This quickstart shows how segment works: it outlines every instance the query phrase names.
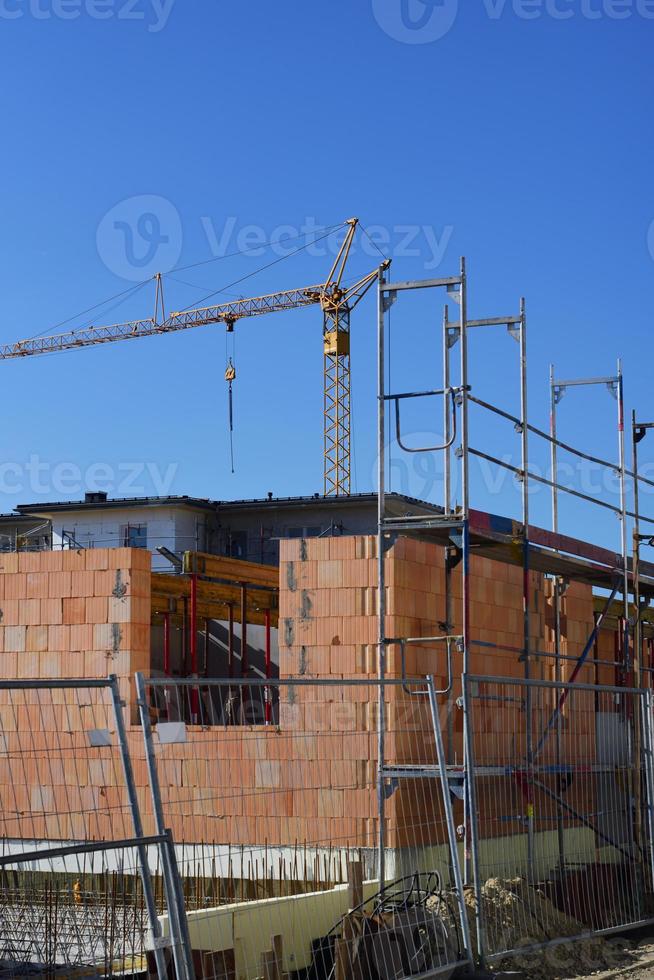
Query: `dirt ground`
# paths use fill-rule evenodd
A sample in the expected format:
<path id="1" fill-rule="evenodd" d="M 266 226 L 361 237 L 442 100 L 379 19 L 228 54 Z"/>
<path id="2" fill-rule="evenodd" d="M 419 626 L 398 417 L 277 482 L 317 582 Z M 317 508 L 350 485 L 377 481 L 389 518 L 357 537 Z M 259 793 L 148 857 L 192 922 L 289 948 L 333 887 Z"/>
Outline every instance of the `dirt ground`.
<path id="1" fill-rule="evenodd" d="M 635 960 L 632 968 L 620 972 L 610 974 L 614 977 L 628 980 L 654 980 L 654 936 L 650 936 L 639 941 L 634 941 L 633 948 L 629 951 Z M 644 966 L 638 966 L 639 962 L 648 964 Z M 602 975 L 594 974 L 596 980 Z"/>
<path id="2" fill-rule="evenodd" d="M 490 878 L 482 885 L 481 898 L 486 948 L 492 950 L 524 948 L 524 952 L 493 960 L 492 973 L 508 980 L 574 980 L 591 977 L 600 980 L 621 977 L 637 980 L 654 980 L 654 930 L 627 933 L 622 935 L 605 935 L 587 936 L 583 939 L 572 939 L 588 932 L 588 927 L 561 912 L 550 900 L 541 887 L 528 885 L 522 878 L 504 879 Z M 475 921 L 476 899 L 471 889 L 465 895 L 472 937 L 476 936 Z M 606 925 L 598 920 L 594 927 L 601 930 Z"/>
<path id="3" fill-rule="evenodd" d="M 562 968 L 558 975 L 559 980 L 581 980 L 587 978 L 597 980 L 654 980 L 654 934 L 645 938 L 614 937 L 610 942 L 615 955 L 615 965 L 608 969 L 593 969 L 594 963 L 588 962 L 588 972 L 578 972 L 578 961 L 575 956 L 575 965 L 572 970 L 565 970 L 565 951 L 561 950 Z M 526 978 L 548 975 L 553 976 L 557 973 L 554 962 L 549 963 L 549 971 L 542 962 L 534 969 L 534 964 L 527 962 L 521 964 L 513 962 L 512 967 L 515 972 L 511 980 L 518 980 L 518 976 Z M 512 969 L 505 962 L 506 978 L 511 977 Z M 604 948 L 603 957 L 607 956 Z"/>

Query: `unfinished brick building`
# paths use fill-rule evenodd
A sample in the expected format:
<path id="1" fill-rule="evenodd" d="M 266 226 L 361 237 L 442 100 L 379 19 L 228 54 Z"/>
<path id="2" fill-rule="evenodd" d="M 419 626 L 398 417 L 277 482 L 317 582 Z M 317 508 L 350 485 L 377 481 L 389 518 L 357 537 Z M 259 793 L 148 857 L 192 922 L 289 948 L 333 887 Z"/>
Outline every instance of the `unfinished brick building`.
<path id="1" fill-rule="evenodd" d="M 137 549 L 102 549 L 3 555 L 0 573 L 0 654 L 4 678 L 118 677 L 125 703 L 131 749 L 146 831 L 154 829 L 143 742 L 135 700 L 134 673 L 151 673 L 154 633 L 160 634 L 162 616 L 195 628 L 186 641 L 195 660 L 200 705 L 207 657 L 198 672 L 197 656 L 209 621 L 238 622 L 240 616 L 269 633 L 279 626 L 279 679 L 332 680 L 332 686 L 280 686 L 278 703 L 254 724 L 244 714 L 214 717 L 152 707 L 153 725 L 174 719 L 186 722 L 186 742 L 158 745 L 159 774 L 166 817 L 176 840 L 223 846 L 358 848 L 373 852 L 379 835 L 377 785 L 377 538 L 345 537 L 282 541 L 279 577 L 270 585 L 270 571 L 225 559 L 227 583 L 205 582 L 202 555 L 188 557 L 189 575 L 151 575 L 148 552 Z M 112 834 L 112 813 L 126 806 L 119 786 L 105 782 L 101 765 L 63 766 L 52 776 L 56 824 L 39 806 L 35 787 L 43 781 L 49 731 L 65 731 L 71 720 L 65 697 L 47 709 L 27 704 L 17 717 L 1 691 L 0 718 L 4 733 L 39 733 L 30 766 L 8 753 L 0 768 L 3 838 L 93 838 Z M 499 560 L 473 554 L 470 572 L 470 670 L 473 674 L 523 678 L 523 571 L 502 553 Z M 446 547 L 400 536 L 386 554 L 387 637 L 434 636 L 444 631 Z M 435 780 L 417 779 L 390 787 L 385 812 L 387 845 L 398 870 L 415 862 L 416 848 L 443 846 L 444 830 Z M 398 765 L 434 765 L 435 752 L 429 712 L 400 687 L 387 690 L 387 760 Z M 568 677 L 595 624 L 592 585 L 572 580 L 562 600 L 562 681 Z M 389 678 L 434 676 L 439 690 L 447 689 L 447 660 L 443 645 L 408 646 L 403 669 L 401 646 L 390 644 L 386 655 Z M 553 650 L 551 583 L 540 571 L 529 572 L 531 648 L 544 654 Z M 441 722 L 450 766 L 463 763 L 460 652 L 453 651 L 452 688 L 440 698 Z M 516 756 L 514 718 L 501 707 L 474 731 L 475 747 L 487 747 L 491 728 L 498 762 Z M 594 661 L 583 668 L 579 680 L 615 682 L 615 631 L 606 629 L 597 640 Z M 496 838 L 507 833 L 501 822 L 493 823 L 492 788 L 480 789 L 479 810 Z M 554 680 L 552 658 L 533 656 L 531 677 Z M 461 597 L 461 569 L 451 575 L 453 598 Z M 368 678 L 369 686 L 347 687 L 342 681 Z M 451 634 L 461 630 L 455 601 Z M 247 592 L 233 582 L 255 579 Z M 552 828 L 536 823 L 536 831 L 547 836 Z M 92 820 L 84 801 L 95 799 Z M 463 821 L 461 801 L 456 804 L 458 823 Z M 221 559 L 211 558 L 213 574 Z"/>

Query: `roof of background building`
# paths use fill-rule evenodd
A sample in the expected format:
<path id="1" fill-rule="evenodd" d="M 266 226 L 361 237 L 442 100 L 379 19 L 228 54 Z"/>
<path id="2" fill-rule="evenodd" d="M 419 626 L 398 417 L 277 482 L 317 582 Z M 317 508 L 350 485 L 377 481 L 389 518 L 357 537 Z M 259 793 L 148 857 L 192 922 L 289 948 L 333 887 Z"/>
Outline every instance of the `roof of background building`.
<path id="1" fill-rule="evenodd" d="M 346 496 L 325 496 L 318 494 L 307 496 L 254 498 L 229 501 L 216 501 L 218 511 L 228 510 L 258 509 L 263 505 L 273 508 L 286 508 L 309 507 L 315 505 L 333 507 L 355 506 L 359 504 L 377 505 L 377 494 L 371 492 L 353 494 Z M 403 503 L 430 511 L 441 512 L 442 508 L 429 502 L 397 493 L 386 493 L 386 499 L 398 503 Z"/>
<path id="2" fill-rule="evenodd" d="M 63 501 L 26 504 L 19 504 L 16 509 L 21 514 L 35 514 L 64 511 L 93 510 L 156 506 L 169 506 L 185 507 L 215 511 L 216 507 L 215 502 L 205 499 L 182 495 L 174 496 L 158 496 L 114 498 L 72 501 Z"/>
<path id="3" fill-rule="evenodd" d="M 377 493 L 360 493 L 347 496 L 325 496 L 318 494 L 307 496 L 254 498 L 235 500 L 214 500 L 183 495 L 96 499 L 89 500 L 48 502 L 17 505 L 17 515 L 42 514 L 46 513 L 85 510 L 97 510 L 136 507 L 182 507 L 218 512 L 228 510 L 240 510 L 268 508 L 302 508 L 315 506 L 328 507 L 351 507 L 364 504 L 377 504 Z M 396 503 L 405 504 L 434 512 L 441 512 L 441 507 L 429 502 L 397 493 L 388 493 L 387 499 Z"/>
<path id="4" fill-rule="evenodd" d="M 34 515 L 15 513 L 10 513 L 0 514 L 0 526 L 23 527 L 35 527 L 44 520 L 36 514 Z"/>

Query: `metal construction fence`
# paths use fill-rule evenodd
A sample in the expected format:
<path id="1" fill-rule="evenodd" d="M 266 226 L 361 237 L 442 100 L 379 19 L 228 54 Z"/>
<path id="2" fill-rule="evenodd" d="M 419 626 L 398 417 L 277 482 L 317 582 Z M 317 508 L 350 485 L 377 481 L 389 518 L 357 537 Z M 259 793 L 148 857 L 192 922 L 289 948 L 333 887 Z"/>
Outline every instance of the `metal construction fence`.
<path id="1" fill-rule="evenodd" d="M 628 688 L 476 676 L 464 677 L 462 711 L 449 716 L 447 692 L 437 692 L 433 679 L 383 682 L 373 679 L 210 680 L 136 677 L 140 727 L 128 727 L 117 680 L 0 681 L 0 977 L 37 971 L 109 977 L 145 971 L 167 977 L 174 957 L 177 977 L 251 978 L 312 969 L 333 974 L 430 976 L 479 959 L 497 962 L 537 952 L 562 958 L 562 943 L 620 932 L 654 922 L 654 782 L 652 693 Z M 445 730 L 460 760 L 448 766 L 441 733 Z M 379 888 L 380 846 L 384 846 L 385 888 Z M 457 827 L 467 830 L 465 857 Z M 232 723 L 236 704 L 241 724 Z"/>
<path id="2" fill-rule="evenodd" d="M 39 973 L 111 977 L 141 972 L 149 966 L 160 978 L 166 977 L 166 947 L 171 947 L 180 979 L 189 977 L 187 948 L 183 941 L 183 912 L 181 894 L 174 872 L 174 854 L 168 834 L 145 834 L 135 783 L 118 680 L 114 677 L 100 680 L 0 680 L 0 977 Z M 166 909 L 172 925 L 170 937 L 163 940 L 157 911 Z M 151 871 L 153 861 L 162 869 L 158 888 Z"/>
<path id="3" fill-rule="evenodd" d="M 400 962 L 407 976 L 431 976 L 473 961 L 438 711 L 440 707 L 433 681 L 384 681 L 382 710 L 377 679 L 312 680 L 306 676 L 273 681 L 145 678 L 137 674 L 137 687 L 158 828 L 171 827 L 189 910 L 188 921 L 192 947 L 206 950 L 208 938 L 234 965 L 236 975 L 250 978 L 268 975 L 266 964 L 275 956 L 284 971 L 317 970 L 316 976 L 327 976 L 341 962 L 339 976 L 358 975 L 398 975 Z M 379 870 L 380 839 L 384 843 L 386 880 L 395 883 L 380 895 Z M 233 725 L 234 705 L 249 724 Z M 272 699 L 277 707 L 273 719 L 266 707 Z M 380 838 L 380 813 L 385 829 Z"/>
<path id="4" fill-rule="evenodd" d="M 490 677 L 468 676 L 464 682 L 471 822 L 470 833 L 479 951 L 487 960 L 533 951 L 576 938 L 601 936 L 652 922 L 652 708 L 650 692 L 626 688 Z"/>

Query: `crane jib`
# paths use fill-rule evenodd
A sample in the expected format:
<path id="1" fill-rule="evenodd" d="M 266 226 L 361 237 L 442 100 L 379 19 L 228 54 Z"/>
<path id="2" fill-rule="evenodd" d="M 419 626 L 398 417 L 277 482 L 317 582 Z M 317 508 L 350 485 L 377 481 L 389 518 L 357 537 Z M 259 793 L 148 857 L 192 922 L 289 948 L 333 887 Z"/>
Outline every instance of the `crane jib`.
<path id="1" fill-rule="evenodd" d="M 248 298 L 241 298 L 217 305 L 165 314 L 161 273 L 152 278 L 157 282 L 153 317 L 110 325 L 91 326 L 55 335 L 39 336 L 0 346 L 0 361 L 78 349 L 124 340 L 169 333 L 222 322 L 230 333 L 236 322 L 247 317 L 317 305 L 321 307 L 323 316 L 324 400 L 325 406 L 323 427 L 324 495 L 350 495 L 350 359 L 349 336 L 350 313 L 390 264 L 390 259 L 384 259 L 378 267 L 352 283 L 346 284 L 344 274 L 359 220 L 352 218 L 345 222 L 347 232 L 325 283 Z M 230 397 L 230 427 L 233 426 L 233 408 Z"/>
<path id="2" fill-rule="evenodd" d="M 215 306 L 172 313 L 164 322 L 158 323 L 151 318 L 107 326 L 93 327 L 61 334 L 32 338 L 12 344 L 0 346 L 0 359 L 9 359 L 68 350 L 110 342 L 167 333 L 215 323 L 319 304 L 325 289 L 325 283 L 251 298 L 246 298 Z"/>

